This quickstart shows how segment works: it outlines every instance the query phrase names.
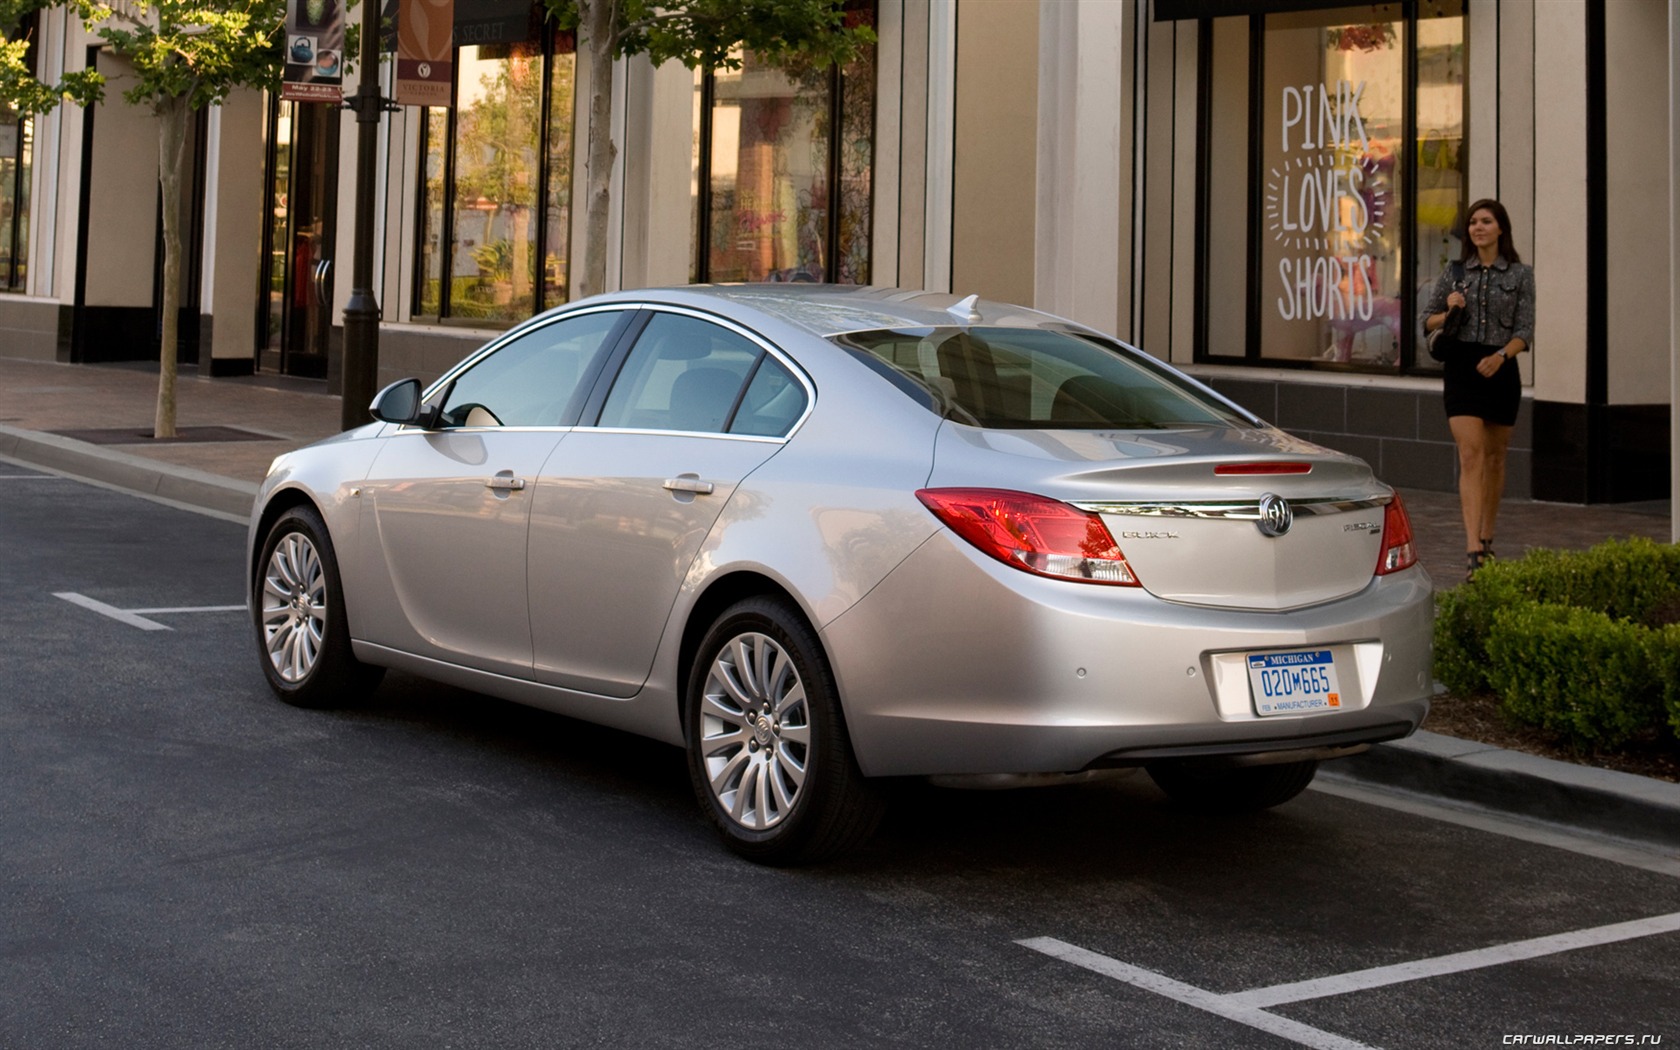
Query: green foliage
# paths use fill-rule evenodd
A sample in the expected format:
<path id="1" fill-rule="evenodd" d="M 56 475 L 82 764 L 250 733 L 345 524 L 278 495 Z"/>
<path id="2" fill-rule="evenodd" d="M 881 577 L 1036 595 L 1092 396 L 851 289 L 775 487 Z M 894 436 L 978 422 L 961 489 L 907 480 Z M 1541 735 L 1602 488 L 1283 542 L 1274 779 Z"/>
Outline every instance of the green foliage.
<path id="1" fill-rule="evenodd" d="M 545 5 L 563 28 L 576 28 L 583 22 L 582 11 L 592 3 L 611 3 L 614 7 L 612 53 L 619 56 L 646 54 L 656 66 L 673 59 L 692 69 L 740 68 L 739 48 L 795 64 L 846 64 L 877 38 L 868 26 L 850 24 L 842 5 L 832 0 L 691 0 L 663 3 L 652 0 L 545 0 Z"/>
<path id="2" fill-rule="evenodd" d="M 1680 626 L 1654 622 L 1680 602 L 1680 546 L 1634 538 L 1606 542 L 1586 551 L 1534 550 L 1519 560 L 1490 562 L 1468 583 L 1438 595 L 1435 629 L 1435 676 L 1453 693 L 1493 691 L 1514 718 L 1561 733 L 1578 746 L 1615 747 L 1640 731 L 1660 724 L 1665 706 L 1670 724 L 1680 736 Z"/>
<path id="3" fill-rule="evenodd" d="M 1642 730 L 1657 724 L 1661 689 L 1654 662 L 1653 633 L 1646 627 L 1590 609 L 1548 604 L 1527 604 L 1499 610 L 1492 616 L 1492 633 L 1487 639 L 1489 683 L 1508 713 L 1523 721 L 1563 735 L 1578 747 L 1617 747 Z"/>

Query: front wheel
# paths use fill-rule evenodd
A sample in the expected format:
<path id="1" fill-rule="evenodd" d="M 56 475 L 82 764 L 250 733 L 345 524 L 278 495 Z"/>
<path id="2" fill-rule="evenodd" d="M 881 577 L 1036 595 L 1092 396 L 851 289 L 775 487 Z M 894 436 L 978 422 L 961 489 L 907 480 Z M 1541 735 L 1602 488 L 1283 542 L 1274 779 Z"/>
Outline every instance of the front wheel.
<path id="1" fill-rule="evenodd" d="M 755 597 L 732 606 L 714 624 L 701 643 L 689 678 L 687 731 L 690 777 L 701 805 L 729 848 L 748 859 L 767 864 L 797 864 L 822 859 L 860 844 L 873 833 L 884 810 L 879 790 L 861 775 L 852 752 L 831 671 L 814 632 L 797 613 L 780 601 Z"/>
<path id="2" fill-rule="evenodd" d="M 1219 813 L 1246 813 L 1271 808 L 1293 799 L 1307 787 L 1315 776 L 1318 762 L 1303 761 L 1253 766 L 1215 767 L 1170 763 L 1148 765 L 1146 770 L 1156 784 L 1180 805 L 1202 812 Z"/>
<path id="3" fill-rule="evenodd" d="M 324 522 L 313 508 L 299 505 L 282 513 L 267 533 L 253 582 L 256 635 L 266 680 L 281 700 L 299 707 L 320 708 L 341 705 L 374 689 L 384 670 L 363 664 L 353 656 L 346 620 L 344 596 L 334 553 Z"/>

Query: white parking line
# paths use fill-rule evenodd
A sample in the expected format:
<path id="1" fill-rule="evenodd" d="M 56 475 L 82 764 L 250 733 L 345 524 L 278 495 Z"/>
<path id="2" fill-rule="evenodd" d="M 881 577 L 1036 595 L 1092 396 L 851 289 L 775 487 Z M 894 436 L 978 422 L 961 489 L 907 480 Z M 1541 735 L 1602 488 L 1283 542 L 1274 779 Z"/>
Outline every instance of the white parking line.
<path id="1" fill-rule="evenodd" d="M 0 480 L 66 480 L 59 476 L 42 474 L 0 474 Z"/>
<path id="2" fill-rule="evenodd" d="M 1680 931 L 1679 912 L 1504 944 L 1427 959 L 1228 994 L 1214 993 L 1052 938 L 1036 938 L 1017 941 L 1021 945 L 1177 1001 L 1313 1048 L 1370 1049 L 1363 1044 L 1265 1012 L 1267 1008 L 1526 960 L 1578 949 Z"/>
<path id="3" fill-rule="evenodd" d="M 152 608 L 123 610 L 74 592 L 55 592 L 53 596 L 137 628 L 149 631 L 172 630 L 169 626 L 147 618 L 147 615 L 208 612 L 245 611 L 246 605 Z"/>
<path id="4" fill-rule="evenodd" d="M 1107 957 L 1052 938 L 1034 938 L 1016 942 L 1023 946 L 1211 1013 L 1318 1050 L 1376 1050 L 1371 1046 L 1251 1007 L 1230 1003 L 1228 998 Z"/>

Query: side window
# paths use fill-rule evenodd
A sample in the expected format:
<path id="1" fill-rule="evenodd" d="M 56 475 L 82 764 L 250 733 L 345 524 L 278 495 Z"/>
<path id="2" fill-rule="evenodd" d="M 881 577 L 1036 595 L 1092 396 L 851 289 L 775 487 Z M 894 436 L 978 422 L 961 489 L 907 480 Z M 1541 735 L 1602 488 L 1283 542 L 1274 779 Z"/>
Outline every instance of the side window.
<path id="1" fill-rule="evenodd" d="M 748 339 L 710 322 L 682 315 L 659 313 L 649 322 L 626 360 L 604 404 L 599 422 L 601 427 L 723 433 L 748 374 L 763 351 Z"/>
<path id="2" fill-rule="evenodd" d="M 788 370 L 776 360 L 767 355 L 760 365 L 748 387 L 730 427 L 730 433 L 760 436 L 781 436 L 786 434 L 803 413 L 807 403 L 805 390 Z"/>
<path id="3" fill-rule="evenodd" d="M 558 426 L 569 421 L 588 392 L 579 386 L 592 373 L 622 312 L 604 311 L 564 319 L 536 328 L 510 341 L 460 375 L 445 402 L 442 422 L 450 426 Z"/>

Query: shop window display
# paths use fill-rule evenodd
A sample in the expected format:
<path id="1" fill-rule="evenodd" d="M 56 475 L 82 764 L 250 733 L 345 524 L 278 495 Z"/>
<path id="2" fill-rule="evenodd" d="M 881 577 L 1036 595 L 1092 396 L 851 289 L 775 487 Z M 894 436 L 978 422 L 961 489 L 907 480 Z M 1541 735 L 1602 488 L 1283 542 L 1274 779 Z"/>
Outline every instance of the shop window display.
<path id="1" fill-rule="evenodd" d="M 1204 159 L 1208 167 L 1206 286 L 1210 305 L 1204 317 L 1203 358 L 1241 357 L 1252 361 L 1392 372 L 1431 365 L 1411 322 L 1419 287 L 1427 288 L 1457 249 L 1453 230 L 1465 202 L 1463 0 L 1427 0 L 1417 5 L 1385 4 L 1207 20 L 1209 146 L 1218 155 L 1252 150 L 1246 170 Z"/>
<path id="2" fill-rule="evenodd" d="M 869 283 L 876 61 L 872 48 L 844 68 L 785 68 L 762 61 L 750 52 L 737 55 L 741 68 L 696 73 L 695 212 L 696 250 L 690 276 L 701 282 L 771 281 Z M 854 6 L 855 18 L 869 15 Z"/>
<path id="3" fill-rule="evenodd" d="M 551 43 L 503 44 L 460 47 L 456 54 L 455 107 L 426 110 L 421 156 L 424 184 L 420 205 L 414 315 L 497 325 L 510 324 L 569 299 L 569 241 L 575 71 L 575 50 L 568 34 L 556 33 Z"/>

